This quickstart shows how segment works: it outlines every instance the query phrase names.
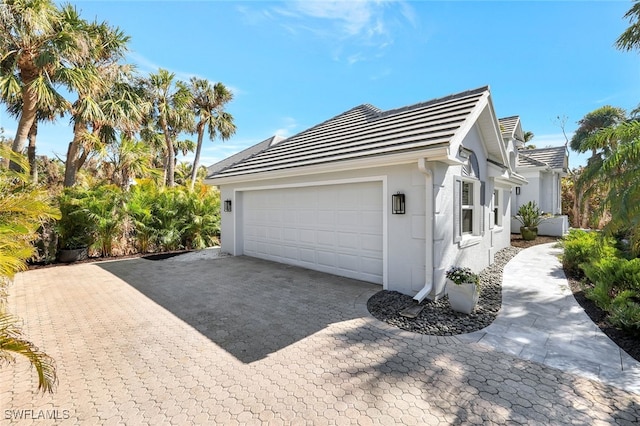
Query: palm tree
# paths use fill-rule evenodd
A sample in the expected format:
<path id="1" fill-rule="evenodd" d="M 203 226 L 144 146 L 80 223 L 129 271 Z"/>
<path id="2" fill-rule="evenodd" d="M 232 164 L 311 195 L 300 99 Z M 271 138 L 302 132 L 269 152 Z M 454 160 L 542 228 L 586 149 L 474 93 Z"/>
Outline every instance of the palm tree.
<path id="1" fill-rule="evenodd" d="M 39 105 L 58 105 L 66 102 L 56 88 L 67 69 L 67 60 L 83 55 L 82 48 L 84 36 L 79 29 L 77 17 L 63 12 L 50 0 L 31 1 L 27 0 L 5 0 L 0 8 L 0 84 L 3 94 L 3 100 L 12 97 L 20 97 L 22 108 L 20 112 L 18 126 L 12 145 L 13 152 L 22 152 L 26 144 L 36 118 Z M 18 166 L 12 162 L 11 166 L 14 170 Z"/>
<path id="2" fill-rule="evenodd" d="M 634 0 L 634 4 L 624 16 L 624 18 L 629 19 L 631 24 L 619 37 L 616 42 L 616 47 L 621 50 L 625 50 L 640 49 L 640 0 Z"/>
<path id="3" fill-rule="evenodd" d="M 599 207 L 598 212 L 600 216 L 607 208 L 611 214 L 611 219 L 604 229 L 611 233 L 628 232 L 635 256 L 640 255 L 640 185 L 637 184 L 640 180 L 640 122 L 633 120 L 618 125 L 602 129 L 591 136 L 584 142 L 586 147 L 598 147 L 615 141 L 610 151 L 604 154 L 598 162 L 590 163 L 584 171 L 584 180 L 606 182 L 606 190 L 604 200 Z"/>
<path id="4" fill-rule="evenodd" d="M 585 115 L 582 119 L 578 121 L 579 126 L 569 143 L 570 148 L 575 151 L 582 153 L 591 150 L 592 154 L 588 161 L 588 167 L 598 168 L 602 160 L 601 155 L 607 153 L 616 144 L 615 140 L 608 141 L 597 139 L 601 144 L 596 146 L 593 142 L 587 143 L 590 137 L 602 129 L 612 127 L 626 120 L 625 112 L 623 109 L 607 105 L 599 108 Z M 595 194 L 597 188 L 602 189 L 603 181 L 593 180 L 589 179 L 590 173 L 583 172 L 577 182 L 576 189 L 587 193 Z M 591 212 L 590 197 L 583 198 L 579 197 L 584 200 L 582 212 Z M 574 225 L 586 228 L 589 224 L 589 215 L 587 214 L 582 216 L 582 223 Z"/>
<path id="5" fill-rule="evenodd" d="M 108 152 L 108 160 L 104 163 L 110 170 L 109 174 L 111 182 L 123 189 L 127 189 L 132 178 L 148 176 L 156 172 L 152 167 L 153 156 L 150 145 L 141 140 L 122 134 L 121 133 L 119 143 L 110 145 Z"/>
<path id="6" fill-rule="evenodd" d="M 592 143 L 588 149 L 585 143 L 586 139 L 601 129 L 614 126 L 626 120 L 626 112 L 621 108 L 611 106 L 607 105 L 599 108 L 585 115 L 582 119 L 578 121 L 579 126 L 570 142 L 570 148 L 575 151 L 583 153 L 590 149 L 592 152 L 592 158 L 596 156 L 598 150 L 607 149 L 610 144 L 603 140 L 601 146 L 594 146 Z"/>
<path id="7" fill-rule="evenodd" d="M 39 123 L 45 121 L 54 122 L 58 117 L 62 117 L 67 107 L 67 102 L 55 105 L 51 104 L 39 104 L 36 113 L 36 119 L 34 120 L 28 135 L 28 143 L 27 154 L 29 170 L 31 180 L 34 184 L 38 184 L 38 171 L 36 159 L 36 141 Z M 5 94 L 9 97 L 4 100 L 7 105 L 7 111 L 14 117 L 19 118 L 22 110 L 22 98 Z"/>
<path id="8" fill-rule="evenodd" d="M 218 135 L 223 141 L 228 139 L 236 132 L 236 127 L 233 120 L 233 116 L 224 110 L 225 106 L 233 99 L 233 94 L 221 83 L 217 83 L 212 87 L 208 80 L 200 79 L 193 77 L 190 82 L 190 86 L 193 97 L 193 105 L 195 109 L 195 114 L 198 119 L 196 126 L 196 130 L 198 135 L 197 145 L 192 170 L 190 188 L 193 189 L 197 176 L 204 133 L 207 128 L 209 137 L 213 141 Z"/>
<path id="9" fill-rule="evenodd" d="M 524 146 L 523 148 L 528 150 L 532 149 L 536 149 L 536 145 L 530 144 L 526 144 L 533 139 L 534 135 L 534 133 L 530 131 L 526 131 L 523 135 L 524 141 Z"/>
<path id="10" fill-rule="evenodd" d="M 163 134 L 165 145 L 165 153 L 164 164 L 166 171 L 166 185 L 172 188 L 175 184 L 174 174 L 175 170 L 174 160 L 175 156 L 174 145 L 179 134 L 184 131 L 190 132 L 193 128 L 194 115 L 190 109 L 192 96 L 186 84 L 180 81 L 174 82 L 175 74 L 160 68 L 157 73 L 150 75 L 146 83 L 148 98 L 152 105 L 151 112 L 151 117 L 155 126 Z"/>
<path id="11" fill-rule="evenodd" d="M 35 369 L 38 375 L 38 390 L 52 392 L 57 382 L 55 363 L 53 359 L 40 350 L 23 335 L 17 318 L 6 312 L 6 287 L 17 272 L 26 269 L 26 260 L 33 256 L 35 249 L 32 242 L 37 237 L 37 231 L 44 221 L 59 218 L 59 213 L 49 205 L 47 192 L 28 185 L 29 177 L 26 173 L 8 170 L 0 171 L 0 365 L 14 361 L 14 354 L 25 356 Z M 0 156 L 10 159 L 20 169 L 26 169 L 28 163 L 24 157 L 14 153 L 6 146 L 0 148 Z"/>
<path id="12" fill-rule="evenodd" d="M 139 128 L 145 107 L 137 90 L 131 83 L 131 68 L 118 62 L 124 55 L 129 38 L 117 28 L 110 27 L 105 23 L 93 23 L 86 25 L 86 32 L 91 35 L 88 55 L 76 62 L 76 79 L 70 82 L 70 86 L 79 94 L 71 109 L 74 126 L 74 137 L 69 145 L 66 162 L 64 187 L 75 185 L 76 174 L 92 153 L 117 140 L 116 134 L 118 129 L 131 134 Z"/>

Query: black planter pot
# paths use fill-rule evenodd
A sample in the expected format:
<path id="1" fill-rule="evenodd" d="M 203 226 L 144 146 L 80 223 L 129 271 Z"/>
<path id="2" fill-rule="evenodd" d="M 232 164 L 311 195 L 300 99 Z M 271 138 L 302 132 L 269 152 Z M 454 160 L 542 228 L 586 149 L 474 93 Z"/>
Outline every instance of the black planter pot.
<path id="1" fill-rule="evenodd" d="M 86 259 L 88 258 L 88 247 L 82 247 L 84 248 L 70 249 L 59 249 L 57 257 L 58 261 L 64 263 L 69 263 Z"/>

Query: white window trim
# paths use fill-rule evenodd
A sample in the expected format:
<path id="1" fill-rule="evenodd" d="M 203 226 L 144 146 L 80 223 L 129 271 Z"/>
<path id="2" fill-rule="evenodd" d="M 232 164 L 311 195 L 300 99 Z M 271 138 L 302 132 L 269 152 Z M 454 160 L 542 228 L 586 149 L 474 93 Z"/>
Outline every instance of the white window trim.
<path id="1" fill-rule="evenodd" d="M 458 229 L 458 238 L 454 237 L 454 242 L 458 243 L 459 247 L 463 248 L 479 244 L 482 240 L 483 229 L 482 222 L 484 215 L 482 214 L 481 195 L 482 183 L 479 179 L 468 177 L 455 177 L 460 184 L 459 197 L 453 207 L 457 210 L 454 215 L 458 222 L 455 227 Z M 462 215 L 463 207 L 470 207 L 462 204 L 462 188 L 465 183 L 472 184 L 472 206 L 472 232 L 467 232 L 463 233 Z"/>
<path id="2" fill-rule="evenodd" d="M 482 231 L 481 227 L 482 209 L 482 205 L 480 204 L 481 198 L 481 184 L 480 180 L 476 179 L 464 178 L 463 176 L 462 181 L 464 186 L 464 182 L 472 184 L 473 194 L 473 202 L 471 206 L 462 206 L 461 202 L 461 213 L 463 207 L 470 207 L 473 213 L 472 228 L 472 232 L 462 233 L 463 239 L 466 235 L 466 237 L 472 237 L 481 236 Z M 462 231 L 462 221 L 460 225 Z M 461 222 L 462 220 L 462 213 L 461 216 Z"/>
<path id="3" fill-rule="evenodd" d="M 491 225 L 498 229 L 495 230 L 501 230 L 503 226 L 504 213 L 503 215 L 504 207 L 503 205 L 504 201 L 504 192 L 502 188 L 494 188 L 491 210 L 494 216 Z M 495 203 L 497 198 L 497 206 Z"/>

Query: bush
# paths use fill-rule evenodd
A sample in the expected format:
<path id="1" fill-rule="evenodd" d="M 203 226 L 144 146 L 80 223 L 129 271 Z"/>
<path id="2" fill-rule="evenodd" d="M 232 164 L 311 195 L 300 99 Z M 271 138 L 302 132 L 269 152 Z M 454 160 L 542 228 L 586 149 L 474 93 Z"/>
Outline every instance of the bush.
<path id="1" fill-rule="evenodd" d="M 626 329 L 634 333 L 640 332 L 640 259 L 629 260 L 621 258 L 605 258 L 591 264 L 583 264 L 586 277 L 593 283 L 593 287 L 586 291 L 587 297 L 594 301 L 596 305 L 609 313 L 609 319 L 613 325 Z"/>
<path id="2" fill-rule="evenodd" d="M 199 249 L 215 245 L 220 231 L 219 191 L 199 183 L 192 191 L 185 187 L 179 187 L 159 189 L 152 181 L 142 181 L 126 192 L 113 185 L 103 185 L 88 189 L 77 188 L 67 189 L 59 199 L 62 216 L 56 227 L 63 248 L 72 248 L 94 244 L 103 256 L 110 256 L 115 242 L 120 241 L 123 235 L 129 238 L 122 252 L 131 253 L 140 252 L 145 253 L 157 250 Z"/>
<path id="3" fill-rule="evenodd" d="M 616 257 L 617 253 L 615 246 L 615 242 L 612 238 L 604 236 L 600 233 L 596 232 L 589 232 L 581 230 L 571 230 L 569 234 L 564 238 L 561 244 L 564 249 L 562 257 L 563 269 L 577 277 L 584 277 L 584 272 L 582 266 L 589 263 L 598 262 L 600 259 Z"/>

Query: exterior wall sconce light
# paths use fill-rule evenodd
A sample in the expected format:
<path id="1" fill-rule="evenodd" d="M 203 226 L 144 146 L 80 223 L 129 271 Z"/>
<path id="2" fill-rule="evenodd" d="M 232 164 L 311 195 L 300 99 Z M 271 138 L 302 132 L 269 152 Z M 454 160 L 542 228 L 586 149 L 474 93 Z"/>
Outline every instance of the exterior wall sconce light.
<path id="1" fill-rule="evenodd" d="M 224 211 L 227 212 L 231 212 L 232 210 L 232 201 L 229 199 L 228 199 L 224 201 Z"/>
<path id="2" fill-rule="evenodd" d="M 392 195 L 392 214 L 405 214 L 405 194 L 399 192 L 397 193 Z"/>
<path id="3" fill-rule="evenodd" d="M 516 195 L 520 195 L 521 191 L 521 187 L 517 187 L 515 188 L 516 192 Z"/>

